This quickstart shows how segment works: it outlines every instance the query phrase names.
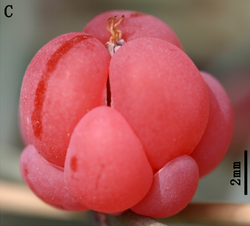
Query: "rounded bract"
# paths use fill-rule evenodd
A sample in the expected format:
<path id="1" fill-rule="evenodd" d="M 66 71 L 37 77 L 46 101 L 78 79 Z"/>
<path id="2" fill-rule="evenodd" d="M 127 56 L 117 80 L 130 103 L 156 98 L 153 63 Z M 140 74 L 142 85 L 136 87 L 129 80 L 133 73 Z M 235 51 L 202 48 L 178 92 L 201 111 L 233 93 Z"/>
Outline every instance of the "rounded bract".
<path id="1" fill-rule="evenodd" d="M 195 160 L 198 164 L 200 177 L 202 177 L 212 171 L 221 162 L 227 151 L 230 144 L 233 132 L 233 113 L 230 101 L 224 89 L 218 81 L 211 75 L 205 72 L 201 72 L 201 73 L 206 84 L 209 96 L 209 117 L 207 126 L 203 136 L 191 155 Z"/>
<path id="2" fill-rule="evenodd" d="M 55 167 L 45 160 L 37 151 L 33 145 L 28 145 L 23 151 L 21 156 L 20 163 L 20 167 L 22 176 L 25 182 L 36 195 L 45 202 L 51 205 L 60 209 L 74 211 L 84 211 L 89 210 L 77 201 L 70 192 L 64 180 L 64 174 L 63 170 Z"/>
<path id="3" fill-rule="evenodd" d="M 199 170 L 197 165 L 195 161 L 189 156 L 185 155 L 176 158 L 170 161 L 155 174 L 153 179 L 153 183 L 147 195 L 138 204 L 131 208 L 136 213 L 148 216 L 162 218 L 171 216 L 179 212 L 186 207 L 193 197 L 195 193 L 198 186 L 199 178 Z"/>
<path id="4" fill-rule="evenodd" d="M 174 32 L 168 25 L 158 18 L 144 13 L 134 11 L 124 10 L 113 10 L 115 11 L 110 11 L 99 14 L 87 23 L 83 30 L 85 32 L 92 35 L 98 39 L 104 44 L 108 41 L 111 35 L 107 28 L 107 20 L 111 17 L 118 16 L 117 20 L 124 14 L 125 18 L 118 28 L 122 31 L 122 38 L 127 42 L 140 38 L 149 37 L 158 38 L 170 42 L 175 45 L 181 49 L 183 49 L 181 44 L 177 36 Z"/>
<path id="5" fill-rule="evenodd" d="M 72 32 L 57 37 L 41 48 L 29 64 L 23 80 L 20 101 L 20 129 L 27 146 L 22 153 L 20 161 L 21 173 L 24 180 L 34 193 L 48 204 L 61 209 L 73 211 L 85 211 L 89 209 L 96 211 L 115 215 L 130 209 L 136 213 L 152 217 L 169 217 L 179 212 L 188 205 L 195 193 L 200 177 L 204 176 L 217 166 L 225 154 L 231 139 L 233 127 L 233 116 L 230 102 L 224 90 L 217 80 L 205 72 L 200 72 L 192 61 L 185 53 L 176 35 L 169 26 L 154 16 L 132 11 L 118 10 L 103 13 L 92 19 L 85 27 L 83 32 Z"/>
<path id="6" fill-rule="evenodd" d="M 96 211 L 108 213 L 113 213 L 123 211 L 131 207 L 140 201 L 147 193 L 152 183 L 153 171 L 148 161 L 142 145 L 126 121 L 119 112 L 112 108 L 103 106 L 96 108 L 85 115 L 77 125 L 72 135 L 66 158 L 65 169 L 65 179 L 70 190 L 77 200 L 89 208 Z"/>
<path id="7" fill-rule="evenodd" d="M 141 141 L 144 147 L 150 162 L 153 168 L 159 169 L 172 159 L 185 154 L 190 155 L 201 138 L 207 125 L 209 110 L 209 101 L 206 86 L 202 77 L 198 69 L 186 54 L 181 50 L 169 42 L 154 38 L 140 38 L 129 42 L 121 47 L 114 55 L 111 60 L 109 70 L 110 84 L 113 103 L 110 104 L 121 113 L 128 122 Z"/>
<path id="8" fill-rule="evenodd" d="M 108 75 L 108 67 L 110 59 L 109 55 L 107 51 L 100 41 L 89 35 L 81 32 L 75 32 L 62 35 L 54 39 L 44 46 L 34 57 L 28 67 L 24 76 L 22 85 L 20 103 L 21 119 L 29 139 L 43 157 L 52 163 L 60 166 L 64 166 L 65 158 L 71 134 L 79 120 L 89 111 L 94 108 L 103 104 L 103 95 Z"/>

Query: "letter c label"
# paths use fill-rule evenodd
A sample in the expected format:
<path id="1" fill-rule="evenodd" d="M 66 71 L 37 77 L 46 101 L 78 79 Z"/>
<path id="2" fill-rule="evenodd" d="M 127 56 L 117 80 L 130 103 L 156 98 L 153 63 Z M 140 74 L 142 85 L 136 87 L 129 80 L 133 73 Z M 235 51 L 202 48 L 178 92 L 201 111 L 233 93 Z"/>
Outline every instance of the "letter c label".
<path id="1" fill-rule="evenodd" d="M 7 5 L 4 10 L 4 13 L 7 18 L 8 18 L 12 17 L 13 13 L 8 14 L 8 8 L 14 9 L 13 8 L 13 6 L 11 5 Z"/>

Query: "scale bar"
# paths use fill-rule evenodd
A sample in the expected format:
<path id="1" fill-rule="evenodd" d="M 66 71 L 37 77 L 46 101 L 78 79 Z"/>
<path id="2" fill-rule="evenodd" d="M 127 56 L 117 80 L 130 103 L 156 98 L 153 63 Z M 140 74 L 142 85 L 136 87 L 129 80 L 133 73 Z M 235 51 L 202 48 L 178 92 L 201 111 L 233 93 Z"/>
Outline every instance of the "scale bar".
<path id="1" fill-rule="evenodd" d="M 248 153 L 246 149 L 244 152 L 244 195 L 248 195 L 248 174 L 247 176 L 248 172 Z"/>

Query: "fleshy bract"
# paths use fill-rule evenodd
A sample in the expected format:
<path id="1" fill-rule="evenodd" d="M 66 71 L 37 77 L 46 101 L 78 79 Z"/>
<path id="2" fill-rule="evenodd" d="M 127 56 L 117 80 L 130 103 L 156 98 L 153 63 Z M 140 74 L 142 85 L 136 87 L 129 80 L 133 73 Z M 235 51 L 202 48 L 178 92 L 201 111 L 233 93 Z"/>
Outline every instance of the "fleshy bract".
<path id="1" fill-rule="evenodd" d="M 63 170 L 54 167 L 41 156 L 34 147 L 33 145 L 29 145 L 23 150 L 20 161 L 20 165 L 21 173 L 23 178 L 26 183 L 35 194 L 44 201 L 49 204 L 60 209 L 74 211 L 85 211 L 89 209 L 82 205 L 72 196 L 64 180 L 64 174 Z"/>
<path id="2" fill-rule="evenodd" d="M 141 141 L 144 147 L 153 168 L 159 169 L 172 159 L 181 155 L 190 154 L 201 139 L 207 124 L 209 111 L 209 101 L 206 86 L 202 77 L 199 71 L 187 55 L 181 50 L 169 42 L 154 38 L 140 38 L 129 42 L 123 46 L 115 53 L 110 62 L 109 73 L 113 107 L 119 111 L 125 118 Z"/>
<path id="3" fill-rule="evenodd" d="M 131 207 L 141 200 L 147 193 L 152 183 L 153 171 L 147 159 L 141 143 L 121 114 L 114 109 L 104 106 L 95 108 L 83 117 L 76 127 L 72 135 L 66 159 L 65 168 L 65 179 L 71 192 L 76 198 L 80 202 L 85 206 L 96 211 L 108 213 L 113 213 L 123 211 Z"/>
<path id="4" fill-rule="evenodd" d="M 135 39 L 147 37 L 158 38 L 170 42 L 178 47 L 182 50 L 182 46 L 177 36 L 174 32 L 168 25 L 158 18 L 144 13 L 134 11 L 122 10 L 116 10 L 114 11 L 110 11 L 102 13 L 95 17 L 85 26 L 83 31 L 87 33 L 92 35 L 100 40 L 104 45 L 108 41 L 111 35 L 107 28 L 107 19 L 111 17 L 118 16 L 124 15 L 125 17 L 124 21 L 119 25 L 119 28 L 122 32 L 122 37 L 127 43 Z"/>
<path id="5" fill-rule="evenodd" d="M 74 32 L 59 36 L 48 43 L 35 55 L 28 67 L 25 74 L 22 85 L 20 101 L 20 107 L 22 123 L 29 139 L 43 157 L 52 163 L 60 166 L 64 166 L 66 153 L 71 135 L 76 125 L 83 115 L 92 109 L 103 104 L 103 95 L 108 75 L 108 67 L 110 58 L 106 48 L 102 45 L 100 41 L 89 35 L 81 32 Z"/>

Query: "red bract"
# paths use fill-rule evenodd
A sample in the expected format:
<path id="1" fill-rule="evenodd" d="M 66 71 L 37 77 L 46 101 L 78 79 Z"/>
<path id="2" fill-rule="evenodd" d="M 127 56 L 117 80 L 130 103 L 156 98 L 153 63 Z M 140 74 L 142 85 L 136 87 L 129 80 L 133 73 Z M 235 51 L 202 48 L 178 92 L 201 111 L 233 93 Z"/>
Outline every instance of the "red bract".
<path id="1" fill-rule="evenodd" d="M 21 164 L 21 173 L 23 178 L 26 183 L 35 194 L 40 198 L 49 204 L 55 207 L 66 210 L 77 211 L 84 211 L 89 210 L 79 203 L 73 196 L 70 192 L 64 180 L 64 174 L 63 169 L 56 168 L 44 159 L 36 150 L 33 145 L 28 145 L 24 150 L 21 156 L 20 162 Z"/>
<path id="2" fill-rule="evenodd" d="M 153 38 L 141 38 L 132 41 L 123 46 L 111 59 L 109 72 L 111 91 L 113 99 L 113 105 L 126 119 L 140 139 L 144 147 L 153 168 L 159 169 L 172 159 L 178 156 L 191 153 L 201 138 L 206 126 L 208 118 L 209 103 L 207 91 L 203 80 L 198 69 L 183 51 L 170 43 L 165 41 Z"/>
<path id="3" fill-rule="evenodd" d="M 23 80 L 20 102 L 21 124 L 32 145 L 26 148 L 21 158 L 21 169 L 24 180 L 41 199 L 54 206 L 65 209 L 83 211 L 89 209 L 106 213 L 116 213 L 131 209 L 140 214 L 156 217 L 167 217 L 175 214 L 184 208 L 191 200 L 197 188 L 199 177 L 208 173 L 219 164 L 227 149 L 231 138 L 233 118 L 229 100 L 219 83 L 210 76 L 200 72 L 188 56 L 184 53 L 178 38 L 168 25 L 153 16 L 130 11 L 111 11 L 99 15 L 88 23 L 82 32 L 75 32 L 62 35 L 54 39 L 44 46 L 35 56 L 28 67 Z M 57 185 L 66 188 L 59 193 Z M 222 138 L 218 140 L 219 134 L 223 134 Z M 48 195 L 50 190 L 52 195 Z"/>
<path id="4" fill-rule="evenodd" d="M 154 16 L 143 13 L 131 11 L 123 10 L 117 10 L 115 11 L 110 11 L 100 14 L 94 18 L 84 27 L 83 31 L 87 33 L 92 35 L 98 39 L 104 44 L 109 40 L 110 33 L 107 29 L 107 19 L 111 17 L 124 15 L 125 19 L 119 26 L 119 28 L 122 32 L 122 37 L 127 43 L 135 39 L 146 37 L 158 38 L 169 42 L 173 44 L 182 49 L 182 46 L 178 38 L 171 28 L 165 23 L 158 18 L 154 17 Z"/>
<path id="5" fill-rule="evenodd" d="M 73 133 L 69 146 L 65 166 L 65 179 L 72 193 L 83 205 L 101 212 L 106 212 L 110 213 L 119 212 L 127 209 L 139 202 L 147 193 L 152 183 L 153 172 L 148 161 L 142 145 L 140 141 L 122 115 L 114 109 L 103 106 L 94 109 L 88 113 L 80 120 Z"/>
<path id="6" fill-rule="evenodd" d="M 199 143 L 194 150 L 191 155 L 196 161 L 198 165 L 200 177 L 204 176 L 213 170 L 222 160 L 228 149 L 229 145 L 231 141 L 233 130 L 233 114 L 231 104 L 227 95 L 225 91 L 218 81 L 209 74 L 201 71 L 203 78 L 206 83 L 210 101 L 209 118 L 207 126 L 203 136 Z"/>
<path id="7" fill-rule="evenodd" d="M 174 159 L 169 162 L 163 167 L 155 174 L 153 179 L 153 183 L 148 193 L 145 198 L 132 208 L 133 211 L 139 214 L 146 215 L 159 218 L 163 217 L 167 217 L 175 214 L 179 212 L 186 207 L 193 197 L 197 188 L 199 180 L 199 170 L 197 165 L 195 161 L 190 156 L 184 155 Z"/>
<path id="8" fill-rule="evenodd" d="M 54 39 L 44 46 L 34 57 L 28 67 L 25 74 L 22 85 L 20 103 L 21 117 L 24 127 L 29 139 L 43 157 L 52 163 L 57 165 L 64 166 L 65 158 L 67 149 L 71 135 L 77 123 L 87 112 L 103 103 L 103 92 L 108 75 L 108 69 L 110 58 L 107 51 L 101 42 L 91 36 L 81 32 L 75 32 L 62 35 Z"/>

